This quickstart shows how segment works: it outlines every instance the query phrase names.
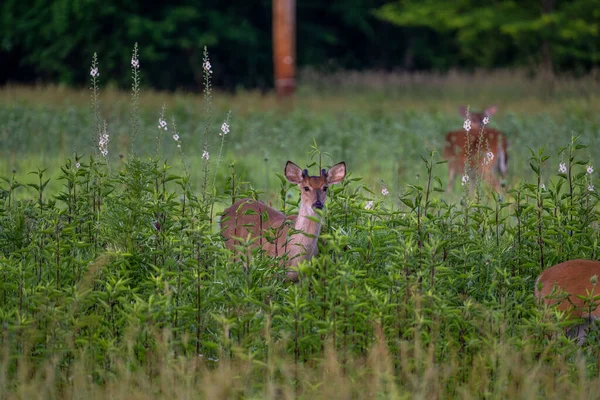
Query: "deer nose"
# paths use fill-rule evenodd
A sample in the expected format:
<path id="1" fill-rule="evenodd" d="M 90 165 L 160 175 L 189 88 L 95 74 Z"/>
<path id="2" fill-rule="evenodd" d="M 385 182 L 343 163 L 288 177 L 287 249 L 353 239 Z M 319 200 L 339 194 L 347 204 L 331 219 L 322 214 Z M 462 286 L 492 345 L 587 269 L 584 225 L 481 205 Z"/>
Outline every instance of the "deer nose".
<path id="1" fill-rule="evenodd" d="M 313 207 L 319 209 L 323 209 L 323 205 L 324 206 L 322 202 L 318 200 L 317 201 L 313 203 Z"/>

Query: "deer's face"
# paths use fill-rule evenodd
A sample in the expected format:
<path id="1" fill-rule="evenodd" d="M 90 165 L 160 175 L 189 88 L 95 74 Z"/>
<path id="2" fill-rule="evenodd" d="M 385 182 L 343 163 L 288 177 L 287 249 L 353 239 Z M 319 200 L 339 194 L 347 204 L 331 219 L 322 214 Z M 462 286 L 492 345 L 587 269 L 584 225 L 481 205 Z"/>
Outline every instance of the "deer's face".
<path id="1" fill-rule="evenodd" d="M 346 172 L 345 162 L 338 163 L 328 170 L 322 168 L 320 176 L 309 176 L 307 169 L 303 170 L 289 160 L 285 169 L 285 175 L 288 181 L 298 185 L 301 193 L 301 206 L 309 206 L 315 209 L 323 209 L 326 199 L 329 186 L 340 182 L 344 179 Z"/>
<path id="2" fill-rule="evenodd" d="M 326 178 L 322 176 L 304 176 L 301 183 L 299 185 L 301 192 L 301 202 L 304 204 L 309 204 L 316 209 L 323 209 L 327 195 L 328 186 Z"/>

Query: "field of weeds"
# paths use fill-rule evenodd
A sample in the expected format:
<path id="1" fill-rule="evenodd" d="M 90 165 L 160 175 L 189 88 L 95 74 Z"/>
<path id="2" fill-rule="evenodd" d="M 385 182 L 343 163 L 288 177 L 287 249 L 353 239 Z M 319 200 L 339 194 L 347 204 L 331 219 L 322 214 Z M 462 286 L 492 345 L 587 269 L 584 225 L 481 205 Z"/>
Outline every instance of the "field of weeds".
<path id="1" fill-rule="evenodd" d="M 573 258 L 598 259 L 598 201 L 595 157 L 600 149 L 597 80 L 532 82 L 519 75 L 392 78 L 376 75 L 357 83 L 355 75 L 327 85 L 322 77 L 308 74 L 298 96 L 290 102 L 257 93 L 221 94 L 205 90 L 203 95 L 157 93 L 141 88 L 135 67 L 132 94 L 104 88 L 95 75 L 89 91 L 57 87 L 4 87 L 0 92 L 0 316 L 2 323 L 0 359 L 0 391 L 8 398 L 461 398 L 595 398 L 600 388 L 598 334 L 592 331 L 582 347 L 565 337 L 563 315 L 539 306 L 533 296 L 534 281 L 543 268 Z M 319 255 L 299 266 L 300 283 L 285 282 L 285 270 L 271 258 L 256 251 L 251 259 L 235 259 L 224 246 L 218 227 L 219 211 L 241 197 L 259 198 L 290 214 L 297 212 L 299 190 L 281 177 L 287 159 L 315 171 L 345 160 L 349 174 L 341 184 L 332 186 L 322 217 Z M 477 109 L 496 103 L 500 110 L 491 125 L 505 132 L 509 141 L 509 172 L 502 192 L 494 195 L 479 181 L 445 194 L 447 169 L 440 159 L 445 132 L 463 126 L 456 109 L 463 103 Z"/>

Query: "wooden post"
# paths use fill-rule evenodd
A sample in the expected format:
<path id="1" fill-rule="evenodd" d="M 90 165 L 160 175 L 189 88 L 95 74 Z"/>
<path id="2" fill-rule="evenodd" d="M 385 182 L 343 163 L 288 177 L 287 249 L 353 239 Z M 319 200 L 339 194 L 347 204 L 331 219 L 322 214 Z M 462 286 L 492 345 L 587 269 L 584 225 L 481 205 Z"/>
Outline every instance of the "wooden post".
<path id="1" fill-rule="evenodd" d="M 273 53 L 274 71 L 275 87 L 277 95 L 282 97 L 292 95 L 295 91 L 296 86 L 295 77 L 296 52 L 295 43 L 295 0 L 272 0 L 273 8 Z"/>

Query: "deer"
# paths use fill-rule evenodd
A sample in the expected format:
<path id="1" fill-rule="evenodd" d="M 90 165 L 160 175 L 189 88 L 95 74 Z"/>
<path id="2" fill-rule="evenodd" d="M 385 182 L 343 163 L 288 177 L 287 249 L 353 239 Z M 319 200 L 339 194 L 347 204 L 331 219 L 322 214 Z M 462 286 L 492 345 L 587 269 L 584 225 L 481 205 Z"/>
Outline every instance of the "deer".
<path id="1" fill-rule="evenodd" d="M 333 184 L 341 183 L 346 174 L 346 162 L 337 163 L 328 170 L 322 169 L 319 176 L 309 176 L 308 169 L 304 170 L 289 160 L 285 165 L 284 175 L 288 182 L 298 185 L 300 192 L 300 203 L 298 215 L 286 215 L 262 202 L 247 198 L 238 201 L 224 210 L 221 220 L 221 228 L 226 247 L 236 253 L 236 244 L 240 239 L 251 238 L 251 247 L 261 247 L 266 254 L 272 257 L 278 257 L 286 255 L 285 262 L 287 269 L 286 275 L 288 280 L 298 281 L 298 272 L 293 267 L 297 266 L 302 260 L 310 260 L 318 251 L 318 239 L 321 228 L 321 222 L 320 217 L 316 210 L 322 210 L 325 205 L 328 187 Z"/>
<path id="2" fill-rule="evenodd" d="M 448 132 L 445 137 L 445 144 L 443 157 L 448 163 L 448 181 L 447 192 L 452 191 L 457 173 L 465 176 L 465 168 L 468 154 L 470 154 L 469 170 L 467 174 L 469 180 L 477 169 L 481 167 L 482 176 L 488 177 L 493 188 L 499 192 L 500 184 L 497 174 L 504 178 L 508 169 L 508 142 L 506 137 L 501 131 L 483 125 L 487 125 L 489 118 L 497 112 L 497 105 L 486 108 L 483 112 L 469 112 L 467 108 L 463 106 L 459 107 L 459 114 L 470 121 L 471 128 L 468 133 L 464 130 L 459 130 Z"/>
<path id="3" fill-rule="evenodd" d="M 597 281 L 600 276 L 600 262 L 592 260 L 574 259 L 557 264 L 543 271 L 536 280 L 534 294 L 537 299 L 548 306 L 555 306 L 559 310 L 567 313 L 567 319 L 572 320 L 579 319 L 581 323 L 568 329 L 566 333 L 569 338 L 576 338 L 579 345 L 584 343 L 589 327 L 600 315 L 600 308 L 597 307 L 600 299 L 600 287 L 596 288 Z"/>

